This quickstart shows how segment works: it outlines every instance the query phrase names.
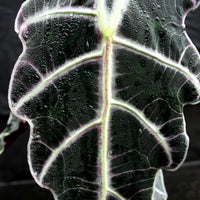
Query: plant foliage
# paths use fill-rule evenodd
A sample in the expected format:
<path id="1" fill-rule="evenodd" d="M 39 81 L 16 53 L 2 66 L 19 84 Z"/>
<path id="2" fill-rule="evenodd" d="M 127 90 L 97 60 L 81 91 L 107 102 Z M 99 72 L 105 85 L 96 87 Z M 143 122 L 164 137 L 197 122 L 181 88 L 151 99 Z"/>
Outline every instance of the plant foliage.
<path id="1" fill-rule="evenodd" d="M 69 0 L 27 0 L 21 7 L 16 20 L 15 28 L 23 44 L 24 49 L 15 66 L 10 83 L 9 96 L 9 102 L 11 110 L 18 118 L 28 121 L 31 131 L 28 147 L 28 155 L 31 172 L 37 183 L 42 187 L 50 189 L 57 200 L 162 200 L 167 199 L 163 181 L 162 169 L 173 170 L 177 169 L 185 159 L 188 146 L 188 137 L 184 126 L 183 106 L 187 103 L 198 103 L 200 92 L 199 75 L 200 71 L 199 56 L 187 35 L 184 24 L 185 18 L 188 12 L 199 4 L 199 0 Z"/>

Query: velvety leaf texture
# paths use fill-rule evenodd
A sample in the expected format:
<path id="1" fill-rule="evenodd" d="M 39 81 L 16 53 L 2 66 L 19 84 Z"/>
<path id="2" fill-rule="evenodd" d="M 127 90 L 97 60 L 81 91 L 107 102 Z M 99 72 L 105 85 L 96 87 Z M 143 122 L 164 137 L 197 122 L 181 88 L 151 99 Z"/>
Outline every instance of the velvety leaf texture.
<path id="1" fill-rule="evenodd" d="M 31 172 L 37 183 L 42 187 L 50 189 L 57 200 L 166 200 L 167 196 L 163 181 L 162 169 L 175 170 L 184 162 L 188 147 L 188 139 L 185 128 L 183 112 L 183 106 L 187 103 L 195 103 L 199 101 L 200 90 L 199 75 L 200 71 L 199 56 L 185 31 L 184 22 L 187 13 L 200 3 L 196 0 L 93 0 L 27 0 L 21 7 L 16 20 L 15 28 L 23 44 L 24 49 L 15 66 L 10 83 L 9 98 L 10 108 L 16 116 L 29 122 L 31 129 L 31 133 L 28 148 L 28 155 Z"/>

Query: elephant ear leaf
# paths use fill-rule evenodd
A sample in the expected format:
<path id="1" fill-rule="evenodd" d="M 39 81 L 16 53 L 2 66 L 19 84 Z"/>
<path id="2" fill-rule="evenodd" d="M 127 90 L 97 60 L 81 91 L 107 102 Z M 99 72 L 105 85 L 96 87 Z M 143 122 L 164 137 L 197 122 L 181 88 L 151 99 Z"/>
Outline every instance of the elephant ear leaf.
<path id="1" fill-rule="evenodd" d="M 19 118 L 29 122 L 31 129 L 28 151 L 29 163 L 32 175 L 39 185 L 52 191 L 54 198 L 58 200 L 74 199 L 89 200 L 162 200 L 167 198 L 163 182 L 162 169 L 175 170 L 183 163 L 188 147 L 188 137 L 186 133 L 183 112 L 183 106 L 188 103 L 198 103 L 200 92 L 199 75 L 200 71 L 199 56 L 185 31 L 184 22 L 187 13 L 199 4 L 199 0 L 162 0 L 158 1 L 144 0 L 44 0 L 27 0 L 21 7 L 16 20 L 15 28 L 23 44 L 24 49 L 15 66 L 10 83 L 9 96 L 9 102 L 12 112 Z"/>

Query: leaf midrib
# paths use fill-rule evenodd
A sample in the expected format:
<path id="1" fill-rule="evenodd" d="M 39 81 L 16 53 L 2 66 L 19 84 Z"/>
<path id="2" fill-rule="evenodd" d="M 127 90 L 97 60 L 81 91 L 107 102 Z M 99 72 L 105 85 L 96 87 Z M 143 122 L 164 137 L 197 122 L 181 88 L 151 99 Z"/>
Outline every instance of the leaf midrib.
<path id="1" fill-rule="evenodd" d="M 103 104 L 101 120 L 102 121 L 101 130 L 101 138 L 102 142 L 101 149 L 101 174 L 102 178 L 101 183 L 102 181 L 102 187 L 101 198 L 102 200 L 106 199 L 108 189 L 109 185 L 108 180 L 108 169 L 109 165 L 107 157 L 108 155 L 108 149 L 109 131 L 109 127 L 110 113 L 111 107 L 112 87 L 112 73 L 113 75 L 112 68 L 112 56 L 113 48 L 112 39 L 108 38 L 105 38 L 102 44 L 103 48 L 104 48 L 103 53 L 103 85 L 102 89 L 103 99 Z"/>

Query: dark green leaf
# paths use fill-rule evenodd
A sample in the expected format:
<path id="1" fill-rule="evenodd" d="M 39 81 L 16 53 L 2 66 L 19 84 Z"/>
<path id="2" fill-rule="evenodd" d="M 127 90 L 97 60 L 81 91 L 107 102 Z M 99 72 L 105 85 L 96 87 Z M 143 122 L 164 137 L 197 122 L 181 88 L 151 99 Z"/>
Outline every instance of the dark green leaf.
<path id="1" fill-rule="evenodd" d="M 28 121 L 31 127 L 31 134 L 28 149 L 29 163 L 32 174 L 38 184 L 43 187 L 50 189 L 54 195 L 55 199 L 62 200 L 163 200 L 167 198 L 161 169 L 175 170 L 183 163 L 188 147 L 188 139 L 185 128 L 183 112 L 183 106 L 187 103 L 198 103 L 200 92 L 199 75 L 200 71 L 199 56 L 186 33 L 184 23 L 186 15 L 190 10 L 198 5 L 200 1 L 188 0 L 108 0 L 28 0 L 22 5 L 17 18 L 15 27 L 24 46 L 24 50 L 16 64 L 13 73 L 10 86 L 10 107 L 13 113 L 22 119 Z"/>

